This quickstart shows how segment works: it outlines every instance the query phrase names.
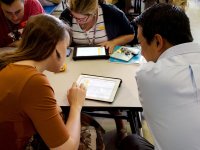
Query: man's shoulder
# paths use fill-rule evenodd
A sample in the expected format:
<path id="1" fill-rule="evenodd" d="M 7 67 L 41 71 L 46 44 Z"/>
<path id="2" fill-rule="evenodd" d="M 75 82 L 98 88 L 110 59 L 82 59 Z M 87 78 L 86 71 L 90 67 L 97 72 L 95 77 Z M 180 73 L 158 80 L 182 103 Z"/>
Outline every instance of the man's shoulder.
<path id="1" fill-rule="evenodd" d="M 9 29 L 7 23 L 7 21 L 5 17 L 1 8 L 0 9 L 0 47 L 6 47 L 11 41 L 12 40 L 8 37 Z"/>
<path id="2" fill-rule="evenodd" d="M 155 63 L 151 61 L 146 63 L 145 63 L 140 66 L 137 71 L 137 74 L 143 73 L 144 71 L 144 73 L 149 72 L 151 72 L 155 69 L 156 63 Z"/>
<path id="3" fill-rule="evenodd" d="M 33 4 L 37 4 L 38 5 L 39 4 L 40 6 L 40 2 L 37 0 L 24 0 L 24 5 L 30 4 L 28 5 Z"/>
<path id="4" fill-rule="evenodd" d="M 136 78 L 143 80 L 145 79 L 146 80 L 161 80 L 170 78 L 170 76 L 174 76 L 173 75 L 176 71 L 176 69 L 173 69 L 177 66 L 172 63 L 170 65 L 170 60 L 168 63 L 168 60 L 164 60 L 160 61 L 155 62 L 157 63 L 151 61 L 142 65 L 143 66 L 140 66 L 136 73 Z"/>
<path id="5" fill-rule="evenodd" d="M 2 23 L 3 21 L 4 23 L 5 19 L 6 19 L 2 9 L 1 8 L 0 6 L 0 22 L 1 20 L 0 26 Z"/>
<path id="6" fill-rule="evenodd" d="M 44 9 L 43 8 L 38 0 L 25 0 L 24 3 L 24 17 L 22 22 L 27 21 L 30 16 L 31 18 L 31 16 L 44 13 Z"/>
<path id="7" fill-rule="evenodd" d="M 44 13 L 44 9 L 43 8 L 38 0 L 25 0 L 24 3 L 24 10 L 25 8 L 24 12 L 25 10 L 24 14 L 27 15 L 31 15 L 29 16 L 36 15 L 42 13 Z"/>

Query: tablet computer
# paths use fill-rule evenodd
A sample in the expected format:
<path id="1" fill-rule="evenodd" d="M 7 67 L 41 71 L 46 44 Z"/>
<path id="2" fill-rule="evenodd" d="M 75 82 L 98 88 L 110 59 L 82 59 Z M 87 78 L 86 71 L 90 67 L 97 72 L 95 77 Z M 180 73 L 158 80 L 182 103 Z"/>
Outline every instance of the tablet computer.
<path id="1" fill-rule="evenodd" d="M 116 94 L 122 82 L 123 81 L 119 78 L 115 78 L 99 76 L 93 75 L 81 74 L 78 79 L 77 82 L 79 86 L 82 82 L 84 84 L 87 89 L 86 95 L 86 99 L 100 101 L 111 103 L 114 101 Z"/>
<path id="2" fill-rule="evenodd" d="M 105 47 L 101 47 L 95 46 L 97 47 L 93 47 L 87 46 L 89 47 L 83 46 L 85 47 L 76 47 L 74 48 L 73 57 L 74 60 L 80 60 L 95 59 L 107 59 L 109 58 L 109 54 Z"/>

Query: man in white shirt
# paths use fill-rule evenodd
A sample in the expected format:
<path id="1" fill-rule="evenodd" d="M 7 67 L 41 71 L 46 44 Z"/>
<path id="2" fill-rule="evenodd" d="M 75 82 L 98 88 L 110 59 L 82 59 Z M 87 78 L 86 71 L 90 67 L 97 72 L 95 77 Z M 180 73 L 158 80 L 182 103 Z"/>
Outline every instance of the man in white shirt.
<path id="1" fill-rule="evenodd" d="M 192 43 L 193 39 L 190 29 L 189 19 L 184 12 L 184 11 L 177 7 L 167 4 L 157 4 L 147 10 L 134 20 L 138 26 L 138 40 L 141 46 L 142 54 L 148 62 L 142 66 L 136 74 L 136 78 L 138 86 L 140 100 L 144 110 L 144 114 L 154 139 L 154 149 L 159 150 L 199 150 L 200 148 L 200 84 L 200 44 Z"/>
<path id="2" fill-rule="evenodd" d="M 200 44 L 192 43 L 193 39 L 191 33 L 189 19 L 184 12 L 184 11 L 177 7 L 167 4 L 157 4 L 148 9 L 135 19 L 135 22 L 138 26 L 138 40 L 141 46 L 142 54 L 146 59 L 147 63 L 141 66 L 141 67 L 136 74 L 136 78 L 138 86 L 140 100 L 144 110 L 144 114 L 154 139 L 154 148 L 145 140 L 137 135 L 133 135 L 129 136 L 122 141 L 121 146 L 127 150 L 133 149 L 136 150 L 193 150 L 200 150 L 200 84 Z"/>

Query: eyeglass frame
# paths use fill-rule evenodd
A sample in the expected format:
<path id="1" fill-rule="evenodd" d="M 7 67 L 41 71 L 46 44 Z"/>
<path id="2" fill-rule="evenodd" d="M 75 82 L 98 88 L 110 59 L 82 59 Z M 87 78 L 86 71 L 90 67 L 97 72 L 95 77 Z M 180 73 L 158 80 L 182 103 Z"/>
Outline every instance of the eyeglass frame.
<path id="1" fill-rule="evenodd" d="M 96 14 L 96 12 L 92 14 L 84 14 L 82 15 L 87 15 L 83 18 L 77 18 L 71 13 L 70 12 L 71 17 L 72 17 L 78 21 L 79 22 L 87 22 L 90 16 L 95 16 Z"/>

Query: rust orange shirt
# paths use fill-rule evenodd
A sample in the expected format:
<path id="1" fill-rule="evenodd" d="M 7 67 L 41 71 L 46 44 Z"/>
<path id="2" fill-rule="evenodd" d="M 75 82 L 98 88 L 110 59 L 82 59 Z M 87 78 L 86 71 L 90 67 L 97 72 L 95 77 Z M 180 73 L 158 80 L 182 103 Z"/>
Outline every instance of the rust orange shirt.
<path id="1" fill-rule="evenodd" d="M 36 68 L 30 66 L 10 64 L 0 71 L 0 150 L 19 150 L 23 149 L 27 142 L 30 137 L 36 132 L 38 132 L 49 147 L 55 147 L 60 145 L 64 143 L 69 137 L 66 128 L 58 111 L 56 101 L 54 96 L 54 92 L 47 79 L 46 76 L 36 70 Z"/>

